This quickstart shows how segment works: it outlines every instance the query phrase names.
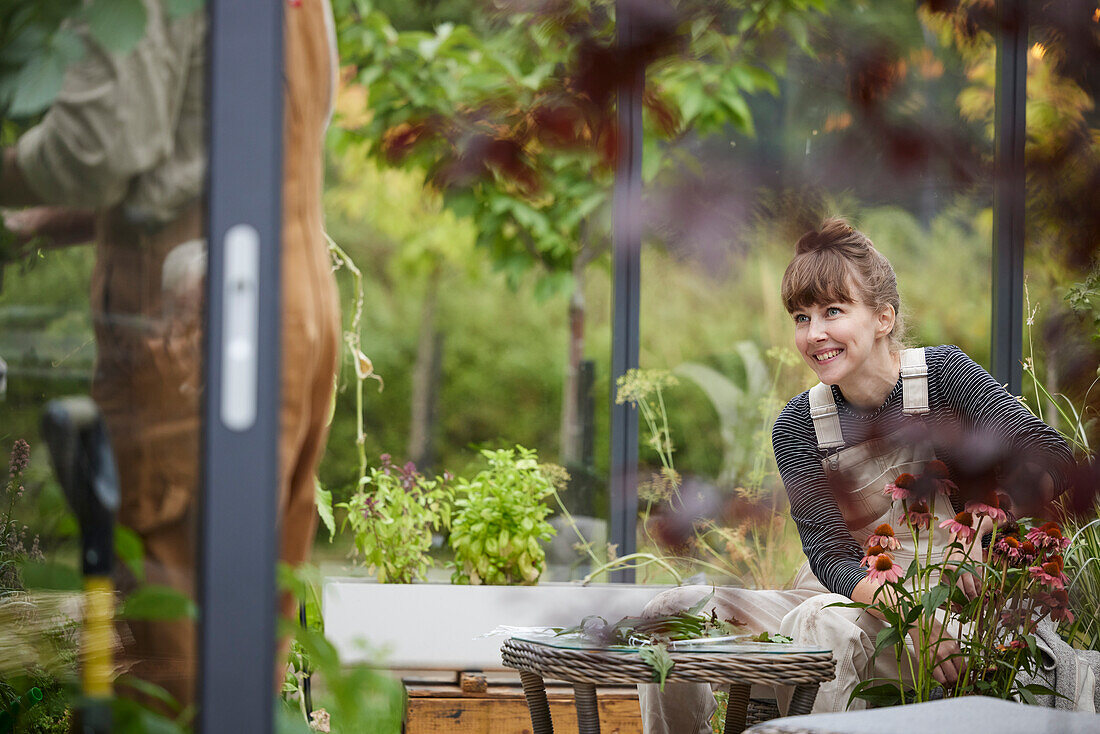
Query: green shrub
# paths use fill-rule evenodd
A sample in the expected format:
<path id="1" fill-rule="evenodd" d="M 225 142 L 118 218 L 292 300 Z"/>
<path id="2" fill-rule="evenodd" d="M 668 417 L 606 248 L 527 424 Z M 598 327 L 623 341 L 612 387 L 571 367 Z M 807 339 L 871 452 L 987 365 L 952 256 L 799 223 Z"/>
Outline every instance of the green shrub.
<path id="1" fill-rule="evenodd" d="M 543 500 L 555 492 L 554 478 L 562 478 L 564 471 L 539 466 L 536 451 L 518 446 L 514 449 L 482 450 L 489 465 L 471 480 L 460 480 L 456 487 L 455 511 L 449 543 L 455 555 L 452 583 L 495 584 L 536 584 L 545 566 L 545 554 L 538 541 L 550 538 L 555 532 L 545 519 L 551 510 Z"/>
<path id="2" fill-rule="evenodd" d="M 371 467 L 369 475 L 348 502 L 337 505 L 347 510 L 345 525 L 350 525 L 354 538 L 356 555 L 362 554 L 362 563 L 384 583 L 410 583 L 417 579 L 422 579 L 433 561 L 428 553 L 431 547 L 433 530 L 444 530 L 450 525 L 451 491 L 444 478 L 428 479 L 418 472 L 411 462 L 402 467 L 392 464 L 388 453 L 381 456 L 381 467 Z"/>

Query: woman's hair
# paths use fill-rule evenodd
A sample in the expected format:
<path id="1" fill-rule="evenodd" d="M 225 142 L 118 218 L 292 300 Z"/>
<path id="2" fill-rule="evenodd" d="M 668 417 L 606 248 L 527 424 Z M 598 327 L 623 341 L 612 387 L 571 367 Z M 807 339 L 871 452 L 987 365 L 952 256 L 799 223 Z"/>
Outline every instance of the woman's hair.
<path id="1" fill-rule="evenodd" d="M 877 251 L 868 237 L 848 224 L 844 219 L 835 217 L 824 220 L 819 230 L 812 230 L 803 235 L 796 244 L 796 253 L 783 275 L 781 295 L 785 307 L 790 313 L 816 304 L 862 302 L 877 311 L 889 303 L 895 310 L 895 324 L 889 335 L 891 350 L 903 349 L 904 328 L 895 273 L 888 259 Z"/>

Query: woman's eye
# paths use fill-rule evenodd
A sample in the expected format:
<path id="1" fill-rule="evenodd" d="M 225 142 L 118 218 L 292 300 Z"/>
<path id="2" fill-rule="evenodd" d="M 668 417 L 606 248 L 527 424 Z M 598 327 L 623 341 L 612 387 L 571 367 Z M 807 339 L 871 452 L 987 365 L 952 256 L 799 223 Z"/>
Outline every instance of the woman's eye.
<path id="1" fill-rule="evenodd" d="M 796 314 L 794 317 L 794 321 L 797 323 L 803 323 L 808 321 L 810 319 L 804 314 Z"/>
<path id="2" fill-rule="evenodd" d="M 826 311 L 826 316 L 836 316 L 840 314 L 841 310 L 837 307 L 829 307 Z"/>

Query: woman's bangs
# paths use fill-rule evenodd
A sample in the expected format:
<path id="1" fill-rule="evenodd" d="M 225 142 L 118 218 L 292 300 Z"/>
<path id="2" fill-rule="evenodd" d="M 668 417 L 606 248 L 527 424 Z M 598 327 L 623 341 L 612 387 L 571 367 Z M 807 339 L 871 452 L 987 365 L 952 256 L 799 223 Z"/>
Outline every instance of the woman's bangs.
<path id="1" fill-rule="evenodd" d="M 784 305 L 789 313 L 817 304 L 840 303 L 850 303 L 855 302 L 852 292 L 852 274 L 843 259 L 824 253 L 812 253 L 795 259 L 789 266 L 784 276 L 782 284 L 782 297 Z"/>

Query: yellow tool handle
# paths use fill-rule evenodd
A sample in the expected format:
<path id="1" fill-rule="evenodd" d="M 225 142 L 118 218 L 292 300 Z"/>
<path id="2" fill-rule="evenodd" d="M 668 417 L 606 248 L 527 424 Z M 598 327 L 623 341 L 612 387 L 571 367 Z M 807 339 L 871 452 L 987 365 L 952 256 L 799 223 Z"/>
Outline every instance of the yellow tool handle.
<path id="1" fill-rule="evenodd" d="M 109 577 L 89 576 L 85 578 L 84 593 L 85 606 L 82 655 L 83 669 L 83 691 L 88 698 L 109 698 L 112 694 L 112 681 L 113 665 L 112 660 L 114 601 L 114 587 Z"/>

